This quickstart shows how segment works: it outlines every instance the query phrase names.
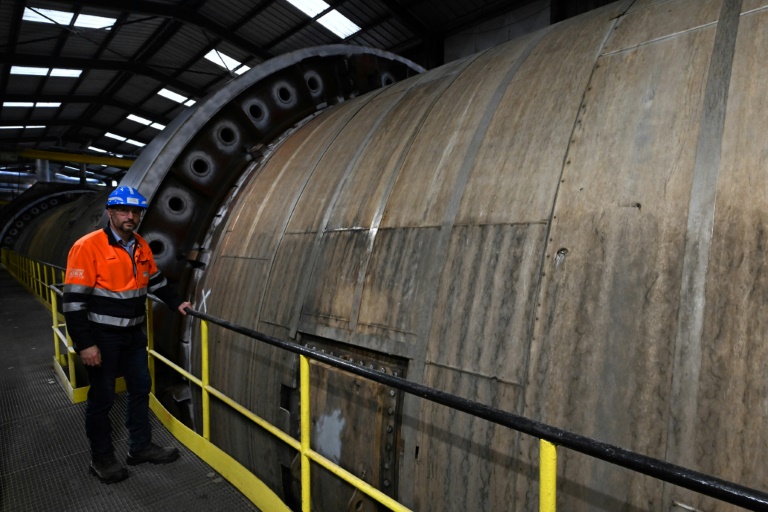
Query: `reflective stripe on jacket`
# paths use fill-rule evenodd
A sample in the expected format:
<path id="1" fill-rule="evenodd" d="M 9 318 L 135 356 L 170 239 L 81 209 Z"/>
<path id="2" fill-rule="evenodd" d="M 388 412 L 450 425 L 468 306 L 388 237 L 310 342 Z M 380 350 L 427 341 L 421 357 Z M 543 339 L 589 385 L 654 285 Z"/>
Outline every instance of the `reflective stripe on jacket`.
<path id="1" fill-rule="evenodd" d="M 120 246 L 108 226 L 82 237 L 72 246 L 68 257 L 63 300 L 63 309 L 68 331 L 78 352 L 95 344 L 98 340 L 94 339 L 93 328 L 125 328 L 142 324 L 145 320 L 145 302 L 148 291 L 156 295 L 174 309 L 182 302 L 176 298 L 165 279 L 158 270 L 148 244 L 141 236 L 135 234 L 134 256 L 132 263 L 130 254 Z"/>

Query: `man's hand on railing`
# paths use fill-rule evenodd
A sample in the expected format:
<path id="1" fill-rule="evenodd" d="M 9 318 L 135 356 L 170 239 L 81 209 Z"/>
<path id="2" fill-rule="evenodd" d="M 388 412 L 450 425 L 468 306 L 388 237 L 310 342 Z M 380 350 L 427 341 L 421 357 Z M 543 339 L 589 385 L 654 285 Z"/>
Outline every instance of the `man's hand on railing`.
<path id="1" fill-rule="evenodd" d="M 192 306 L 190 302 L 186 301 L 179 305 L 178 310 L 181 314 L 186 316 L 187 314 L 187 309 L 192 309 Z"/>

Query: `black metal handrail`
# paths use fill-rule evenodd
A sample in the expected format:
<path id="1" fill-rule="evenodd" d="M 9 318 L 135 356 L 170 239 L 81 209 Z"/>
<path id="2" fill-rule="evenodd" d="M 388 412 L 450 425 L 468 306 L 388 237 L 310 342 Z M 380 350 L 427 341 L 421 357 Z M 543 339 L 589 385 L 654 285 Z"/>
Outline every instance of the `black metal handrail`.
<path id="1" fill-rule="evenodd" d="M 187 308 L 187 312 L 191 315 L 265 343 L 320 361 L 329 365 L 466 413 L 579 452 L 602 460 L 726 502 L 752 510 L 768 510 L 768 493 L 760 491 L 606 443 L 517 415 L 401 378 L 351 363 L 347 361 L 292 342 L 287 342 L 245 327 L 234 324 L 220 318 Z"/>

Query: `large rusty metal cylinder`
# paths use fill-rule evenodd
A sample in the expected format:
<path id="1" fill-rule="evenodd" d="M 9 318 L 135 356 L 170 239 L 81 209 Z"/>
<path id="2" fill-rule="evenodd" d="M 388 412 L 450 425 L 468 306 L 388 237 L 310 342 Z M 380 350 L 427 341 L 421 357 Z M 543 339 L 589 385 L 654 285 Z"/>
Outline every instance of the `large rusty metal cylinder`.
<path id="1" fill-rule="evenodd" d="M 767 480 L 766 406 L 767 321 L 762 311 L 766 298 L 766 113 L 768 105 L 768 1 L 675 0 L 619 2 L 498 47 L 338 105 L 301 125 L 255 164 L 209 240 L 210 258 L 194 279 L 195 302 L 210 313 L 275 336 L 300 342 L 452 393 L 759 489 Z M 319 365 L 313 365 L 313 447 L 418 510 L 533 510 L 536 504 L 537 441 Z M 273 348 L 215 329 L 212 384 L 288 430 L 296 429 L 296 361 Z M 723 504 L 578 454 L 561 452 L 559 502 L 568 510 L 670 510 L 675 502 L 704 510 L 727 510 Z M 299 466 L 292 453 L 219 409 L 212 435 L 286 497 Z M 323 483 L 314 498 L 321 510 L 374 510 L 369 501 L 317 470 L 312 477 Z"/>

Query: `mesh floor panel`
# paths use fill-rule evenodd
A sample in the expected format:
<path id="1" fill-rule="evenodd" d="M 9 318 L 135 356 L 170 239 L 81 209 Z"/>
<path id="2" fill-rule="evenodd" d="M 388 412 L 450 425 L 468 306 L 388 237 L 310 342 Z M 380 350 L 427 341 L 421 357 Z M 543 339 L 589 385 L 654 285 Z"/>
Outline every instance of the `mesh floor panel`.
<path id="1" fill-rule="evenodd" d="M 157 444 L 177 446 L 181 453 L 180 459 L 168 465 L 143 464 L 129 467 L 129 478 L 117 484 L 105 485 L 88 473 L 90 455 L 84 429 L 84 404 L 73 404 L 56 379 L 53 367 L 53 342 L 50 313 L 4 270 L 0 268 L 0 348 L 2 355 L 0 366 L 0 510 L 12 512 L 83 511 L 258 511 L 243 495 L 171 436 L 152 413 L 153 439 Z M 125 394 L 119 394 L 111 412 L 115 450 L 118 460 L 125 459 L 127 435 L 123 422 L 126 403 Z"/>

